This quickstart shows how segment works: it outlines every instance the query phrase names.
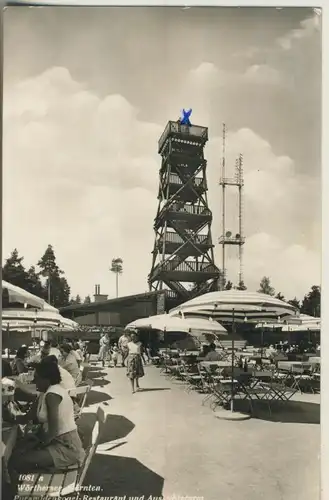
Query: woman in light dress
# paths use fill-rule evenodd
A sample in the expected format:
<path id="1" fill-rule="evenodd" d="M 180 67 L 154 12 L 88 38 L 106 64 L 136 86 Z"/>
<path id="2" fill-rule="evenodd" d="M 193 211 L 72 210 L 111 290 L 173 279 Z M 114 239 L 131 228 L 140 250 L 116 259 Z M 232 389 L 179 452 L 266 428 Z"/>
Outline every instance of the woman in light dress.
<path id="1" fill-rule="evenodd" d="M 36 366 L 35 377 L 37 389 L 41 394 L 33 408 L 26 415 L 16 416 L 16 424 L 23 424 L 36 419 L 43 426 L 38 433 L 23 439 L 19 442 L 11 457 L 11 469 L 20 473 L 49 469 L 61 470 L 73 465 L 82 466 L 85 455 L 74 418 L 73 402 L 67 390 L 61 386 L 61 377 L 58 365 L 54 362 L 42 362 Z"/>
<path id="2" fill-rule="evenodd" d="M 79 385 L 82 379 L 82 373 L 79 367 L 76 357 L 73 353 L 72 348 L 70 344 L 63 344 L 60 346 L 61 358 L 59 362 L 59 365 L 66 370 L 71 374 L 74 380 L 76 385 Z"/>
<path id="3" fill-rule="evenodd" d="M 132 332 L 130 336 L 130 340 L 127 345 L 128 352 L 127 363 L 127 377 L 131 380 L 132 393 L 134 394 L 135 392 L 140 390 L 139 381 L 144 375 L 144 371 L 141 354 L 142 348 L 141 342 L 139 342 L 137 337 L 136 332 Z"/>

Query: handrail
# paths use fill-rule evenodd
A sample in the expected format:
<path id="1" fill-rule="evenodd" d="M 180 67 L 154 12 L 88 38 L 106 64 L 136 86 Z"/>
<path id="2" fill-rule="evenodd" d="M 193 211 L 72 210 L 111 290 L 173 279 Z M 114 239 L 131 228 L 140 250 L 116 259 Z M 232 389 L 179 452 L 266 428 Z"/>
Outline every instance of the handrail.
<path id="1" fill-rule="evenodd" d="M 176 134 L 180 134 L 188 136 L 193 140 L 193 138 L 198 139 L 202 139 L 205 143 L 208 139 L 208 128 L 206 127 L 194 125 L 189 126 L 180 124 L 180 122 L 174 121 L 169 121 L 166 126 L 164 131 L 161 136 L 158 142 L 158 148 L 159 152 L 160 152 L 168 136 L 173 133 Z"/>
<path id="2" fill-rule="evenodd" d="M 177 202 L 175 202 L 168 206 L 165 205 L 161 211 L 161 213 L 168 212 L 182 213 L 186 213 L 194 215 L 204 215 L 208 216 L 212 214 L 209 208 L 204 206 L 199 206 L 184 204 Z"/>
<path id="3" fill-rule="evenodd" d="M 169 271 L 190 272 L 214 273 L 218 274 L 218 269 L 213 264 L 207 263 L 201 263 L 193 261 L 187 261 L 177 264 L 177 259 L 165 262 L 159 264 L 154 268 L 154 272 L 156 272 L 160 269 L 163 271 Z"/>
<path id="4" fill-rule="evenodd" d="M 182 185 L 183 183 L 179 176 L 176 174 L 170 174 L 169 179 L 169 183 L 173 184 L 177 184 Z M 192 186 L 194 183 L 198 188 L 203 182 L 204 180 L 205 179 L 196 177 L 190 180 L 193 180 Z"/>
<path id="5" fill-rule="evenodd" d="M 162 243 L 164 239 L 166 243 L 169 242 L 174 243 L 183 244 L 184 242 L 183 238 L 176 233 L 167 232 L 165 236 L 161 236 L 159 240 Z M 210 239 L 208 235 L 197 235 L 191 238 L 191 239 L 194 243 L 199 244 L 211 244 Z"/>

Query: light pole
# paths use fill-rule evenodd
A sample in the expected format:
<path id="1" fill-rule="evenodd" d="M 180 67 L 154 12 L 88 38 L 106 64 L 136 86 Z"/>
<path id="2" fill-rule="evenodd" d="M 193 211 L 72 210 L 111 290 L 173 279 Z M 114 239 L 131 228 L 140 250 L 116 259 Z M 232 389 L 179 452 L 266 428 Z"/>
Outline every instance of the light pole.
<path id="1" fill-rule="evenodd" d="M 36 338 L 36 331 L 38 318 L 37 317 L 38 311 L 39 310 L 35 309 L 35 317 L 33 321 L 33 338 Z"/>

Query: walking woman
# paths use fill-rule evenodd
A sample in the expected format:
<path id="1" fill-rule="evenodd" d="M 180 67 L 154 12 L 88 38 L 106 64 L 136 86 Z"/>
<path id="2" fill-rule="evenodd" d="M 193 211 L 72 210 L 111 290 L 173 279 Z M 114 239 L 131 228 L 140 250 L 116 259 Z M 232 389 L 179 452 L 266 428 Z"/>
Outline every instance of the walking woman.
<path id="1" fill-rule="evenodd" d="M 144 371 L 142 362 L 141 351 L 141 344 L 138 340 L 136 333 L 132 332 L 130 336 L 130 340 L 127 345 L 128 350 L 127 365 L 127 377 L 131 380 L 132 391 L 133 395 L 135 392 L 140 390 L 139 383 L 139 379 L 144 376 Z"/>
<path id="2" fill-rule="evenodd" d="M 102 366 L 104 367 L 105 365 L 105 361 L 107 360 L 109 352 L 110 345 L 110 341 L 109 337 L 107 333 L 105 333 L 100 339 L 99 343 L 100 347 L 98 356 L 98 360 L 102 362 Z"/>

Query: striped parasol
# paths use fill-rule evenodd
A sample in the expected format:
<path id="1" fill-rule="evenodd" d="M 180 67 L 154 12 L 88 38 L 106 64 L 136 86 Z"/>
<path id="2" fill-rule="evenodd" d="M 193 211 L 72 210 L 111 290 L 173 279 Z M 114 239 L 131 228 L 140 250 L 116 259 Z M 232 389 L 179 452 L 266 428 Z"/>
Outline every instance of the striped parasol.
<path id="1" fill-rule="evenodd" d="M 7 326 L 7 330 L 28 330 L 31 328 L 35 329 L 46 328 L 52 329 L 53 328 L 58 328 L 69 331 L 74 330 L 79 328 L 79 324 L 71 320 L 60 315 L 58 310 L 54 308 L 48 311 L 34 311 L 22 309 L 7 309 L 2 311 L 2 324 Z"/>
<path id="2" fill-rule="evenodd" d="M 23 304 L 27 307 L 32 307 L 40 309 L 44 309 L 45 302 L 44 300 L 28 292 L 23 289 L 12 284 L 2 279 L 2 294 L 7 293 L 8 295 L 9 303 L 18 303 Z"/>
<path id="3" fill-rule="evenodd" d="M 234 338 L 236 323 L 247 322 L 257 323 L 266 321 L 268 322 L 282 320 L 286 320 L 292 317 L 298 317 L 299 311 L 291 305 L 268 295 L 255 292 L 242 291 L 236 290 L 228 290 L 230 291 L 211 292 L 195 298 L 170 311 L 170 315 L 179 315 L 187 319 L 191 317 L 210 318 L 218 321 L 231 323 L 233 336 L 232 341 L 231 368 L 231 400 L 230 405 L 232 414 L 234 411 Z"/>
<path id="4" fill-rule="evenodd" d="M 299 313 L 297 309 L 290 304 L 265 294 L 253 292 L 234 290 L 229 291 L 211 292 L 195 298 L 170 311 L 170 316 L 182 315 L 186 318 L 190 317 L 211 318 L 217 321 L 232 323 L 232 319 L 235 322 L 251 322 L 255 323 L 266 322 L 271 322 L 279 320 L 284 321 L 292 317 L 297 317 Z"/>
<path id="5" fill-rule="evenodd" d="M 216 321 L 202 318 L 188 318 L 176 317 L 166 314 L 153 316 L 136 320 L 126 326 L 126 329 L 143 329 L 156 330 L 168 332 L 196 333 L 205 334 L 211 333 L 214 334 L 223 334 L 227 333 L 226 329 Z"/>
<path id="6" fill-rule="evenodd" d="M 288 332 L 299 331 L 303 332 L 310 331 L 315 331 L 319 332 L 321 329 L 321 319 L 317 317 L 310 316 L 305 314 L 300 314 L 298 318 L 292 317 L 283 322 L 282 321 L 273 323 L 269 323 L 265 322 L 257 324 L 255 328 L 274 329 L 280 329 L 284 332 Z"/>
<path id="7" fill-rule="evenodd" d="M 285 332 L 299 331 L 304 332 L 308 331 L 319 332 L 321 329 L 321 320 L 320 318 L 307 315 L 301 313 L 299 319 L 296 323 L 294 321 L 290 321 L 285 325 L 283 325 L 282 331 Z"/>

